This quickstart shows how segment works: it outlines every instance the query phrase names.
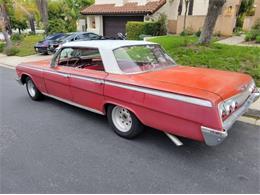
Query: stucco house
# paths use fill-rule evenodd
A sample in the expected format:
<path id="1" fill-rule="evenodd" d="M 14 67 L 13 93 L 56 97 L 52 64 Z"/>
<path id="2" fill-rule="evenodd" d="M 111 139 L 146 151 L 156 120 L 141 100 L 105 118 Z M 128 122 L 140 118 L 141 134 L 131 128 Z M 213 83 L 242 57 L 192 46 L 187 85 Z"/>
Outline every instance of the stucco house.
<path id="1" fill-rule="evenodd" d="M 125 26 L 128 21 L 145 21 L 152 18 L 156 19 L 161 13 L 167 14 L 167 25 L 169 33 L 181 33 L 183 30 L 183 22 L 185 10 L 184 0 L 96 0 L 94 4 L 82 10 L 81 13 L 85 20 L 84 19 L 80 21 L 81 26 L 78 30 L 85 30 L 97 33 L 98 34 L 106 36 L 114 36 L 119 32 L 125 33 Z M 215 31 L 224 35 L 232 35 L 233 29 L 235 27 L 236 19 L 236 15 L 240 6 L 241 0 L 227 0 L 222 13 L 218 19 Z M 195 32 L 202 28 L 208 10 L 209 0 L 191 0 L 188 6 L 187 28 Z"/>

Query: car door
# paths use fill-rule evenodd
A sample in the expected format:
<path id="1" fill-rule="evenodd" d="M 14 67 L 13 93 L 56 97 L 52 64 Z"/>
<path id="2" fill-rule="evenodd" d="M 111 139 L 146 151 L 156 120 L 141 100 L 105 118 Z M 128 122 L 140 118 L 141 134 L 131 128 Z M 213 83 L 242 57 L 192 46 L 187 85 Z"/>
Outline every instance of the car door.
<path id="1" fill-rule="evenodd" d="M 46 88 L 48 94 L 57 98 L 61 98 L 62 99 L 71 101 L 72 97 L 70 89 L 70 84 L 69 80 L 71 69 L 70 64 L 68 63 L 71 58 L 73 54 L 73 49 L 71 48 L 64 48 L 54 56 L 51 67 L 48 70 L 44 71 L 44 80 Z"/>
<path id="2" fill-rule="evenodd" d="M 74 68 L 71 72 L 70 81 L 71 90 L 72 96 L 72 100 L 76 103 L 93 110 L 102 112 L 102 108 L 104 99 L 103 91 L 104 93 L 104 79 L 107 75 L 104 69 L 101 57 L 98 49 L 94 48 L 78 48 L 80 55 L 81 60 L 79 66 Z"/>

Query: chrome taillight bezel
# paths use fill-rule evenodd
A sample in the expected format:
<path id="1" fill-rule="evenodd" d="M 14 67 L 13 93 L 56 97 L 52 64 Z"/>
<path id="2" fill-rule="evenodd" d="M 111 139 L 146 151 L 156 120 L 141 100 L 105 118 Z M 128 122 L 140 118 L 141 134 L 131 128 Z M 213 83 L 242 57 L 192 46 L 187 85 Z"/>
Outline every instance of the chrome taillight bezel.
<path id="1" fill-rule="evenodd" d="M 245 90 L 240 93 L 225 100 L 219 103 L 218 106 L 219 116 L 222 122 L 226 119 L 242 105 L 246 100 L 255 90 L 256 86 L 254 81 L 251 81 L 251 82 L 247 87 Z M 226 113 L 226 116 L 223 117 L 223 113 Z"/>

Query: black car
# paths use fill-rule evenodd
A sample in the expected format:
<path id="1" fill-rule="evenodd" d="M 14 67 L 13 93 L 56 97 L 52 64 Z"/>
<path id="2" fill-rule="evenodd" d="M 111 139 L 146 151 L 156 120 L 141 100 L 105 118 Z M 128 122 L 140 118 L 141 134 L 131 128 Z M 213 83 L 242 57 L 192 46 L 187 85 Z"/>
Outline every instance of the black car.
<path id="1" fill-rule="evenodd" d="M 40 41 L 34 46 L 36 53 L 47 54 L 51 53 L 50 52 L 50 45 L 57 40 L 61 38 L 66 34 L 62 33 L 57 33 L 55 34 L 54 34 L 47 36 L 44 40 Z"/>
<path id="2" fill-rule="evenodd" d="M 104 37 L 94 33 L 90 32 L 76 32 L 72 33 L 68 33 L 62 37 L 51 43 L 50 47 L 50 51 L 53 52 L 54 52 L 63 44 L 67 42 L 82 40 L 100 40 L 104 39 Z"/>

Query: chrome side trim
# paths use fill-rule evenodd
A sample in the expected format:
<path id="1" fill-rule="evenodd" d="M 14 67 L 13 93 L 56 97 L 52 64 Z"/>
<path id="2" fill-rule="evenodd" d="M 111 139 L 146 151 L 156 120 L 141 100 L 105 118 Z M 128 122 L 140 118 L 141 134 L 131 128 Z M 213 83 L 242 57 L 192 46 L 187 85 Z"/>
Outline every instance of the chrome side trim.
<path id="1" fill-rule="evenodd" d="M 105 115 L 104 113 L 100 111 L 89 107 L 83 106 L 74 102 L 67 100 L 64 99 L 56 96 L 45 93 L 41 93 L 44 95 L 55 99 L 71 105 L 77 107 L 81 108 L 82 109 L 90 111 L 98 114 Z"/>
<path id="2" fill-rule="evenodd" d="M 58 75 L 66 77 L 70 77 L 79 79 L 88 81 L 100 84 L 102 84 L 105 82 L 102 79 L 98 79 L 91 77 L 86 76 L 82 76 L 74 74 L 69 74 L 56 71 L 54 71 L 43 69 L 38 69 L 33 67 L 27 66 L 22 66 L 29 69 L 36 70 L 49 73 Z"/>
<path id="3" fill-rule="evenodd" d="M 165 92 L 161 91 L 147 88 L 143 87 L 133 86 L 127 84 L 123 84 L 109 81 L 105 81 L 105 84 L 113 86 L 131 90 L 153 95 L 166 98 L 172 99 L 189 103 L 207 107 L 212 107 L 212 103 L 209 101 L 191 97 L 186 96 L 182 95 L 174 94 L 175 93 Z"/>
<path id="4" fill-rule="evenodd" d="M 227 131 L 221 131 L 206 127 L 202 126 L 201 129 L 202 134 L 204 138 L 205 143 L 210 146 L 214 146 L 218 145 L 223 142 L 226 137 L 228 136 Z"/>
<path id="5" fill-rule="evenodd" d="M 69 77 L 69 74 L 68 73 L 64 73 L 56 71 L 44 70 L 41 71 L 45 72 L 58 75 L 66 77 Z"/>
<path id="6" fill-rule="evenodd" d="M 100 84 L 105 84 L 122 88 L 132 90 L 149 94 L 161 97 L 172 99 L 197 105 L 208 107 L 212 107 L 213 106 L 211 102 L 209 101 L 197 98 L 189 97 L 184 95 L 180 95 L 168 92 L 161 91 L 159 90 L 151 89 L 143 87 L 133 86 L 127 84 L 117 83 L 118 82 L 105 81 L 101 79 L 98 79 L 90 77 L 80 76 L 79 75 L 71 74 L 70 77 L 89 81 L 94 82 Z M 48 72 L 54 74 L 60 75 L 62 76 L 69 77 L 69 75 L 68 74 L 59 72 L 42 69 L 32 68 L 34 67 L 23 66 L 26 68 L 32 69 L 35 70 L 39 70 L 44 72 Z"/>
<path id="7" fill-rule="evenodd" d="M 39 68 L 35 68 L 30 66 L 20 66 L 20 67 L 29 69 L 34 70 L 41 71 L 43 70 Z"/>
<path id="8" fill-rule="evenodd" d="M 98 79 L 91 77 L 85 76 L 81 76 L 73 74 L 72 73 L 70 77 L 73 78 L 84 80 L 96 83 L 101 84 L 105 83 L 104 82 L 102 79 Z"/>

